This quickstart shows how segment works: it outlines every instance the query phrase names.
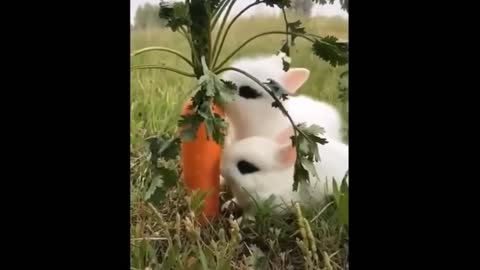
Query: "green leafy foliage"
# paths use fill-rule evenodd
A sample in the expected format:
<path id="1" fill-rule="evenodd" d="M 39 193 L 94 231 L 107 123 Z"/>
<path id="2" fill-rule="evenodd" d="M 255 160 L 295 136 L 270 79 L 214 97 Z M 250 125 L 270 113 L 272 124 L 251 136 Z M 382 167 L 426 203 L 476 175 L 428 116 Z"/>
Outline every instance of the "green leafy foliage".
<path id="1" fill-rule="evenodd" d="M 193 107 L 195 113 L 187 115 L 181 117 L 179 121 L 179 126 L 182 127 L 181 132 L 181 139 L 185 141 L 190 141 L 194 139 L 198 128 L 200 124 L 205 123 L 206 135 L 208 139 L 212 138 L 216 142 L 221 145 L 223 144 L 225 133 L 226 133 L 227 125 L 226 121 L 220 116 L 214 113 L 212 109 L 212 104 L 211 100 L 206 102 L 202 102 L 196 106 Z M 205 95 L 206 90 L 202 89 L 195 95 L 198 96 Z M 199 98 L 194 98 L 191 100 L 198 100 Z"/>
<path id="2" fill-rule="evenodd" d="M 289 40 L 287 40 L 280 49 L 279 54 L 283 53 L 287 56 L 282 57 L 283 70 L 286 71 L 288 71 L 290 67 L 290 61 L 286 61 L 286 57 L 289 57 L 290 55 L 290 47 L 288 41 Z"/>
<path id="3" fill-rule="evenodd" d="M 151 162 L 154 163 L 160 158 L 164 158 L 168 160 L 174 159 L 178 157 L 179 153 L 179 142 L 177 138 L 173 137 L 169 138 L 169 135 L 164 135 L 158 138 L 156 137 L 147 139 L 149 146 L 151 154 Z"/>
<path id="4" fill-rule="evenodd" d="M 276 97 L 279 100 L 274 100 L 271 105 L 275 108 L 280 108 L 282 105 L 280 101 L 280 99 L 284 101 L 288 99 L 288 93 L 286 89 L 279 83 L 276 81 L 272 79 L 268 79 L 264 84 L 265 85 L 269 88 Z M 284 115 L 285 115 L 286 110 L 281 110 Z"/>
<path id="5" fill-rule="evenodd" d="M 324 134 L 324 129 L 319 126 L 314 124 L 308 127 L 302 123 L 297 125 L 298 129 L 299 129 L 303 136 L 299 136 L 300 139 L 297 139 L 297 145 L 300 145 L 299 149 L 303 157 L 307 157 L 308 160 L 317 162 L 321 160 L 320 159 L 317 143 L 323 145 L 329 142 L 324 138 L 319 137 L 317 134 Z"/>
<path id="6" fill-rule="evenodd" d="M 299 20 L 293 22 L 287 23 L 287 25 L 289 32 L 296 33 L 305 34 L 306 32 L 304 27 L 301 27 L 301 21 Z M 298 35 L 292 34 L 291 37 L 291 43 L 293 47 L 295 44 L 294 42 Z"/>
<path id="7" fill-rule="evenodd" d="M 162 177 L 161 175 L 157 175 L 157 176 L 153 178 L 151 183 L 145 194 L 144 200 L 149 202 L 152 197 L 152 200 L 159 199 L 161 199 L 162 193 L 161 195 L 162 192 L 160 191 L 163 186 L 163 182 Z M 152 195 L 156 194 L 155 195 L 155 196 Z"/>
<path id="8" fill-rule="evenodd" d="M 298 185 L 304 181 L 309 182 L 309 173 L 303 165 L 301 160 L 297 159 L 295 163 L 294 178 L 293 190 L 296 191 L 298 190 Z"/>
<path id="9" fill-rule="evenodd" d="M 153 177 L 151 182 L 145 194 L 144 200 L 157 204 L 163 199 L 167 189 L 168 189 L 176 185 L 179 177 L 178 173 L 179 169 L 178 167 L 179 145 L 179 139 L 174 137 L 170 137 L 167 135 L 162 135 L 164 136 L 150 138 L 146 140 L 149 143 L 150 155 Z"/>
<path id="10" fill-rule="evenodd" d="M 280 8 L 287 8 L 291 7 L 291 0 L 264 0 L 265 4 L 268 6 L 272 7 L 276 6 Z"/>
<path id="11" fill-rule="evenodd" d="M 290 47 L 288 41 L 285 41 L 280 50 L 280 52 L 282 52 L 286 54 L 288 56 L 290 56 Z"/>
<path id="12" fill-rule="evenodd" d="M 264 82 L 264 86 L 265 84 L 274 94 L 277 98 L 281 99 L 286 100 L 288 96 L 288 92 L 280 83 L 275 80 L 271 79 L 268 79 L 267 82 Z"/>
<path id="13" fill-rule="evenodd" d="M 349 219 L 348 221 L 349 214 L 349 190 L 347 180 L 348 176 L 348 172 L 347 172 L 342 180 L 341 185 L 339 188 L 334 178 L 333 181 L 333 194 L 335 203 L 337 208 L 336 213 L 341 225 L 349 227 L 348 226 Z"/>
<path id="14" fill-rule="evenodd" d="M 195 73 L 198 79 L 200 90 L 196 93 L 192 99 L 192 109 L 194 114 L 181 117 L 179 124 L 182 128 L 182 139 L 187 140 L 191 140 L 195 138 L 196 131 L 201 124 L 205 123 L 206 134 L 207 138 L 211 138 L 219 144 L 223 144 L 224 137 L 227 127 L 227 125 L 223 118 L 213 112 L 212 108 L 213 104 L 222 105 L 233 100 L 233 95 L 236 86 L 232 83 L 226 83 L 217 77 L 214 73 L 209 70 L 208 66 L 210 62 L 210 49 L 211 40 L 210 19 L 212 15 L 221 5 L 220 1 L 213 1 L 192 0 L 188 9 L 190 17 L 193 22 L 190 27 L 190 33 L 192 41 L 192 55 Z M 197 55 L 201 56 L 200 63 L 193 55 Z"/>
<path id="15" fill-rule="evenodd" d="M 178 167 L 176 166 L 172 168 L 162 167 L 166 165 L 158 164 L 153 168 L 154 176 L 145 194 L 144 201 L 150 202 L 154 204 L 158 204 L 162 202 L 165 197 L 166 191 L 175 186 L 178 181 L 179 176 L 178 173 Z"/>
<path id="16" fill-rule="evenodd" d="M 316 177 L 318 176 L 315 169 L 314 162 L 320 161 L 320 156 L 318 148 L 318 144 L 325 144 L 329 142 L 324 138 L 319 137 L 318 134 L 324 134 L 324 129 L 317 125 L 312 125 L 308 127 L 303 123 L 297 125 L 297 127 L 302 136 L 291 136 L 292 143 L 297 149 L 297 158 L 295 164 L 294 179 L 293 190 L 297 191 L 299 183 L 303 181 L 309 182 L 309 173 Z"/>
<path id="17" fill-rule="evenodd" d="M 178 126 L 182 127 L 181 128 L 181 131 L 180 136 L 183 141 L 191 141 L 195 139 L 197 129 L 203 121 L 203 117 L 201 115 L 197 114 L 190 114 L 182 116 L 181 116 L 178 122 Z"/>
<path id="18" fill-rule="evenodd" d="M 181 117 L 179 124 L 182 128 L 181 136 L 183 140 L 189 141 L 195 138 L 196 131 L 201 123 L 205 123 L 207 138 L 212 138 L 221 145 L 223 144 L 225 133 L 226 133 L 227 125 L 226 121 L 220 116 L 212 111 L 212 104 L 222 105 L 233 100 L 236 87 L 234 83 L 222 80 L 215 74 L 209 70 L 204 57 L 202 57 L 202 62 L 203 74 L 199 79 L 200 89 L 192 99 L 192 104 L 191 109 L 196 113 Z"/>
<path id="19" fill-rule="evenodd" d="M 220 116 L 218 114 L 214 114 L 212 118 L 211 116 L 210 118 L 205 120 L 205 122 L 207 133 L 207 138 L 211 138 L 220 145 L 223 145 L 226 132 L 227 128 L 227 124 L 225 120 Z"/>
<path id="20" fill-rule="evenodd" d="M 210 15 L 211 11 L 209 10 L 210 6 L 206 0 L 191 0 L 189 8 L 188 7 L 190 18 L 192 22 L 190 26 L 190 33 L 192 41 L 193 50 L 195 54 L 201 57 L 205 57 L 207 63 L 210 63 L 210 46 L 211 42 Z M 199 79 L 203 74 L 203 70 L 202 65 L 199 58 L 193 60 L 194 66 L 194 72 Z"/>
<path id="21" fill-rule="evenodd" d="M 159 17 L 166 21 L 166 26 L 171 28 L 171 30 L 175 32 L 181 27 L 190 25 L 191 23 L 188 13 L 187 7 L 185 3 L 177 2 L 163 2 L 163 0 L 160 4 Z"/>
<path id="22" fill-rule="evenodd" d="M 282 10 L 284 14 L 284 18 L 286 26 L 286 30 L 291 33 L 290 35 L 290 44 L 289 44 L 288 38 L 289 40 L 288 33 L 284 44 L 283 45 L 280 50 L 280 52 L 286 53 L 286 57 L 282 57 L 283 70 L 288 71 L 290 67 L 290 61 L 291 63 L 290 54 L 290 45 L 291 44 L 292 47 L 295 46 L 295 38 L 299 36 L 296 34 L 302 34 L 306 33 L 304 27 L 300 27 L 301 25 L 301 21 L 299 20 L 292 22 L 288 22 L 285 11 L 283 10 Z"/>
<path id="23" fill-rule="evenodd" d="M 222 80 L 215 74 L 209 70 L 206 63 L 204 58 L 202 58 L 203 75 L 199 78 L 199 83 L 201 87 L 206 89 L 206 96 L 214 99 L 215 104 L 224 105 L 225 103 L 233 101 L 236 88 L 235 84 L 231 82 L 226 82 Z"/>
<path id="24" fill-rule="evenodd" d="M 312 49 L 315 55 L 326 61 L 335 67 L 338 65 L 344 65 L 348 63 L 348 58 L 347 47 L 343 44 L 337 43 L 338 39 L 332 36 L 327 36 L 319 40 L 315 40 L 312 46 Z"/>

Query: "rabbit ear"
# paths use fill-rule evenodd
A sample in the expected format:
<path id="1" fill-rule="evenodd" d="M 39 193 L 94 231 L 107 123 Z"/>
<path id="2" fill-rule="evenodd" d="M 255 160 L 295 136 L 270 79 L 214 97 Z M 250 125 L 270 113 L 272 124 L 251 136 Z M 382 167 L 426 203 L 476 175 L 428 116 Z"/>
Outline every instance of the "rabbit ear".
<path id="1" fill-rule="evenodd" d="M 277 153 L 277 159 L 280 163 L 280 167 L 283 168 L 289 167 L 293 165 L 296 159 L 296 151 L 292 144 L 290 137 L 294 134 L 292 127 L 288 127 L 277 135 L 276 140 L 276 141 L 280 146 L 280 148 Z"/>
<path id="2" fill-rule="evenodd" d="M 282 75 L 282 83 L 284 87 L 288 92 L 288 94 L 295 94 L 298 89 L 304 84 L 309 77 L 310 72 L 308 69 L 304 68 L 290 68 L 286 73 Z"/>

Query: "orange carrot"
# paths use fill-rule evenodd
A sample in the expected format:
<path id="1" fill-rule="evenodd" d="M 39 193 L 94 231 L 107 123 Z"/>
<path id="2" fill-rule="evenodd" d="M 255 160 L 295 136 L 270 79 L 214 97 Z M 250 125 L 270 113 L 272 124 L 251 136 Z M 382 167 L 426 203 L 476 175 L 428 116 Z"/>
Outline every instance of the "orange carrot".
<path id="1" fill-rule="evenodd" d="M 216 217 L 219 212 L 219 184 L 221 147 L 211 138 L 207 140 L 206 135 L 206 130 L 203 122 L 197 130 L 195 139 L 191 141 L 181 142 L 181 164 L 183 172 L 183 179 L 186 186 L 189 191 L 198 190 L 202 192 L 211 192 L 204 200 L 203 214 L 209 219 Z M 188 108 L 192 101 L 188 100 L 183 106 L 182 115 L 193 113 Z M 219 107 L 215 105 L 213 111 L 223 117 L 223 110 Z"/>

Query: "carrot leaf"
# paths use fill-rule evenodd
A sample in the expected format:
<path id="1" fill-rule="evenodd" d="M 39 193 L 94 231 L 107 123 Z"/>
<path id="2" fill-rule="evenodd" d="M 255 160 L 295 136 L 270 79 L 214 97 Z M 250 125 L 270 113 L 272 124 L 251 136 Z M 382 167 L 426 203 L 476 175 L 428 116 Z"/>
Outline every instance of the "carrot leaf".
<path id="1" fill-rule="evenodd" d="M 306 27 L 301 27 L 301 21 L 299 20 L 293 22 L 287 23 L 288 30 L 293 33 L 297 33 L 304 34 L 306 33 L 305 28 Z M 291 37 L 291 45 L 294 46 L 295 44 L 294 42 L 297 36 L 299 35 L 292 34 Z"/>
<path id="2" fill-rule="evenodd" d="M 318 177 L 315 167 L 312 163 L 320 161 L 320 156 L 318 146 L 318 144 L 325 144 L 329 142 L 325 139 L 317 136 L 324 133 L 324 129 L 317 125 L 312 125 L 308 126 L 302 122 L 296 126 L 300 132 L 300 136 L 291 136 L 292 144 L 297 147 L 297 159 L 295 163 L 294 181 L 293 188 L 296 191 L 301 180 L 309 182 L 311 174 L 314 177 Z"/>
<path id="3" fill-rule="evenodd" d="M 167 27 L 170 27 L 173 32 L 177 31 L 180 27 L 190 25 L 191 21 L 188 15 L 187 7 L 185 3 L 178 2 L 172 3 L 174 2 L 161 2 L 159 12 L 159 18 L 165 21 Z"/>
<path id="4" fill-rule="evenodd" d="M 264 1 L 266 5 L 272 7 L 276 6 L 280 8 L 284 8 L 287 7 L 287 8 L 291 6 L 291 1 L 289 0 L 266 0 Z"/>
<path id="5" fill-rule="evenodd" d="M 188 114 L 190 115 L 185 115 L 180 117 L 178 124 L 182 128 L 180 132 L 180 136 L 183 142 L 184 141 L 190 141 L 194 140 L 196 136 L 196 132 L 199 126 L 203 121 L 203 117 L 199 114 Z"/>
<path id="6" fill-rule="evenodd" d="M 200 77 L 199 82 L 200 86 L 205 89 L 205 97 L 213 97 L 216 104 L 223 105 L 228 102 L 234 101 L 233 100 L 236 88 L 236 85 L 231 82 L 222 80 L 215 74 L 209 70 L 204 57 L 202 57 L 203 75 Z"/>
<path id="7" fill-rule="evenodd" d="M 312 49 L 315 55 L 329 63 L 334 67 L 347 64 L 348 60 L 347 48 L 345 44 L 339 43 L 337 38 L 333 36 L 327 36 L 321 39 L 318 39 L 313 42 Z"/>

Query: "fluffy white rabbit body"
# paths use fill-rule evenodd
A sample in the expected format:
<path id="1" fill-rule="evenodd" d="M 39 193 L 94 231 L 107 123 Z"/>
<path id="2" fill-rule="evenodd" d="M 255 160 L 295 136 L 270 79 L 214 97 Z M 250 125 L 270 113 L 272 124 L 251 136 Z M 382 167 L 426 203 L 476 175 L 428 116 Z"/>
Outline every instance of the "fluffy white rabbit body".
<path id="1" fill-rule="evenodd" d="M 243 58 L 233 62 L 231 66 L 244 70 L 262 82 L 272 79 L 281 84 L 287 91 L 289 95 L 287 100 L 283 104 L 296 124 L 303 122 L 308 125 L 316 124 L 324 128 L 326 136 L 333 140 L 341 141 L 341 118 L 336 108 L 324 102 L 318 101 L 306 96 L 301 95 L 293 96 L 309 77 L 310 72 L 303 68 L 291 68 L 286 73 L 283 69 L 282 58 L 276 55 L 262 56 Z M 228 71 L 222 74 L 222 78 L 236 84 L 237 88 L 234 101 L 225 105 L 226 120 L 229 124 L 229 130 L 225 140 L 225 147 L 235 141 L 254 136 L 273 138 L 290 124 L 288 118 L 284 116 L 280 110 L 271 106 L 275 100 L 255 82 L 243 74 L 233 71 Z M 221 185 L 225 185 L 225 179 L 221 176 L 220 181 Z"/>
<path id="2" fill-rule="evenodd" d="M 318 101 L 306 96 L 292 96 L 304 83 L 308 79 L 310 72 L 303 68 L 290 68 L 288 72 L 283 71 L 282 58 L 276 55 L 271 56 L 260 56 L 249 58 L 243 58 L 233 62 L 231 66 L 244 70 L 258 79 L 262 83 L 272 79 L 281 84 L 288 92 L 288 99 L 283 104 L 296 124 L 304 122 L 308 125 L 316 124 L 324 128 L 326 136 L 335 140 L 341 141 L 341 118 L 336 108 L 324 102 Z M 255 82 L 244 75 L 235 71 L 228 71 L 222 74 L 222 79 L 234 82 L 238 86 L 234 101 L 225 105 L 225 113 L 230 125 L 226 144 L 252 136 L 258 136 L 272 138 L 288 125 L 290 124 L 288 118 L 284 116 L 280 110 L 271 106 L 275 100 Z"/>
<path id="3" fill-rule="evenodd" d="M 318 144 L 321 161 L 314 164 L 319 178 L 310 175 L 310 185 L 304 185 L 297 191 L 292 191 L 296 153 L 288 136 L 279 134 L 276 140 L 257 136 L 250 137 L 234 142 L 225 148 L 222 156 L 221 173 L 230 187 L 234 196 L 234 201 L 242 208 L 248 207 L 252 201 L 252 196 L 255 200 L 266 201 L 271 195 L 275 195 L 274 205 L 280 205 L 279 209 L 293 202 L 316 203 L 322 202 L 332 190 L 332 182 L 333 178 L 340 184 L 348 169 L 348 145 L 336 140 L 331 140 L 325 145 Z M 292 134 L 291 128 L 287 128 L 283 134 Z"/>

